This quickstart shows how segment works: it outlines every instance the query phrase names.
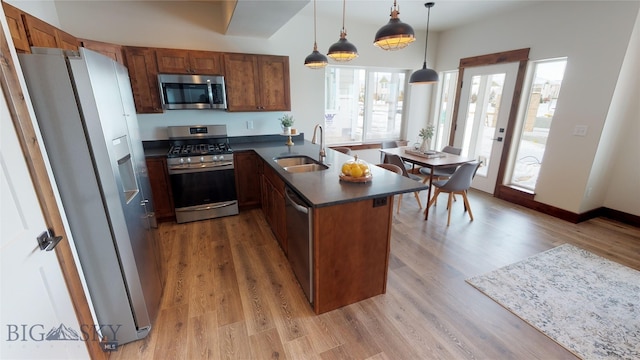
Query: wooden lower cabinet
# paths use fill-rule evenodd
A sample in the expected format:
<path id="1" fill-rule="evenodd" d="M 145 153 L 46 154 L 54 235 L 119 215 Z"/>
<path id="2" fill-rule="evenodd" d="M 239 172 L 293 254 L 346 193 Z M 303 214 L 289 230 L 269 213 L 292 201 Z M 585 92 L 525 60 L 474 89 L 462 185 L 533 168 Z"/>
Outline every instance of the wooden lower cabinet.
<path id="1" fill-rule="evenodd" d="M 241 210 L 259 207 L 261 203 L 261 186 L 262 160 L 253 150 L 247 151 L 234 152 L 235 177 L 238 200 L 238 205 Z"/>
<path id="2" fill-rule="evenodd" d="M 386 292 L 386 288 L 389 260 L 393 199 L 387 196 L 385 202 L 379 201 L 374 207 L 374 200 L 370 199 L 314 209 L 313 217 L 314 255 L 314 310 L 318 315 Z"/>
<path id="3" fill-rule="evenodd" d="M 164 221 L 173 220 L 175 217 L 175 212 L 169 177 L 167 169 L 166 160 L 164 157 L 148 157 L 146 160 L 148 175 L 150 181 L 153 198 L 156 217 L 159 222 Z"/>
<path id="4" fill-rule="evenodd" d="M 287 254 L 286 219 L 285 212 L 284 184 L 283 180 L 279 177 L 275 171 L 265 164 L 263 169 L 262 182 L 262 207 L 265 217 L 281 247 L 285 254 Z"/>

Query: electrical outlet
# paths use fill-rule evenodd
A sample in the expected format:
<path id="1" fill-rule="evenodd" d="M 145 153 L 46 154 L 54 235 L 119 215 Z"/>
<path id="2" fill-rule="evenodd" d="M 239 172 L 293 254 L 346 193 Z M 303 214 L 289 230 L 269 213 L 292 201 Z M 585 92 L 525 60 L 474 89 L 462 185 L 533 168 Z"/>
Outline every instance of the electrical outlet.
<path id="1" fill-rule="evenodd" d="M 582 136 L 582 137 L 586 136 L 588 128 L 588 126 L 586 125 L 576 125 L 574 128 L 573 135 L 576 136 Z"/>
<path id="2" fill-rule="evenodd" d="M 247 129 L 251 130 L 252 128 L 253 130 L 254 126 L 253 121 L 247 121 L 246 126 L 247 124 Z"/>

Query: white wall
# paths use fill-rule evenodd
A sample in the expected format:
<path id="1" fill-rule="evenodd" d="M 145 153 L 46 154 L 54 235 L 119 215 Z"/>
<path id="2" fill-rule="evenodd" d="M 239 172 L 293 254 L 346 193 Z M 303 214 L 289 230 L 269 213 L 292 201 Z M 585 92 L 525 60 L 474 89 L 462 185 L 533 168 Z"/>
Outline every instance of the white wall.
<path id="1" fill-rule="evenodd" d="M 530 47 L 530 59 L 535 60 L 568 56 L 568 62 L 536 189 L 536 201 L 577 213 L 601 206 L 607 185 L 593 187 L 589 196 L 600 200 L 586 208 L 583 203 L 588 183 L 611 175 L 604 173 L 592 173 L 596 152 L 601 144 L 606 147 L 617 147 L 620 139 L 610 141 L 601 137 L 627 47 L 638 12 L 640 2 L 538 2 L 524 11 L 511 12 L 502 16 L 440 33 L 437 55 L 438 70 L 456 69 L 460 58 Z M 588 133 L 586 137 L 571 136 L 575 125 L 588 125 Z"/>
<path id="2" fill-rule="evenodd" d="M 460 58 L 528 47 L 533 60 L 567 56 L 569 60 L 558 107 L 556 111 L 538 184 L 536 201 L 578 213 L 603 205 L 606 197 L 606 206 L 639 215 L 634 204 L 625 204 L 620 192 L 611 189 L 613 182 L 627 191 L 636 191 L 627 179 L 631 179 L 627 165 L 634 160 L 619 155 L 637 149 L 637 140 L 627 132 L 625 141 L 612 132 L 603 132 L 606 123 L 622 114 L 631 127 L 639 115 L 637 110 L 617 110 L 624 101 L 612 101 L 640 2 L 585 1 L 546 1 L 537 3 L 524 11 L 516 11 L 441 33 L 430 32 L 428 65 L 440 71 L 456 69 Z M 78 37 L 135 46 L 163 47 L 286 55 L 290 57 L 292 114 L 296 119 L 296 127 L 310 138 L 314 125 L 323 119 L 324 79 L 322 70 L 309 70 L 302 65 L 305 57 L 311 52 L 313 43 L 313 8 L 311 3 L 269 39 L 222 36 L 220 15 L 211 10 L 211 2 L 158 2 L 152 7 L 144 2 L 69 1 L 57 3 L 57 12 L 50 12 L 50 1 L 10 1 L 10 3 L 47 21 Z M 280 132 L 277 119 L 283 113 L 230 113 L 214 111 L 176 111 L 158 115 L 138 115 L 143 140 L 166 138 L 165 126 L 190 123 L 225 123 L 233 136 Z M 347 17 L 348 39 L 358 47 L 361 56 L 348 65 L 399 68 L 414 70 L 421 68 L 423 52 L 423 35 L 417 34 L 418 41 L 400 52 L 384 52 L 374 47 L 371 42 L 377 28 L 350 23 Z M 411 142 L 430 116 L 433 86 L 411 88 L 409 95 L 409 123 L 406 138 Z M 324 53 L 338 38 L 342 19 L 326 19 L 318 18 L 318 49 Z M 621 162 L 606 160 L 611 167 L 608 173 L 594 171 L 604 164 L 597 156 L 598 150 L 602 154 L 616 154 Z M 586 125 L 590 128 L 586 137 L 570 136 L 575 125 Z M 187 15 L 176 18 L 174 6 L 187 7 Z M 628 90 L 621 88 L 615 99 L 629 98 Z M 254 121 L 254 130 L 245 129 L 248 120 Z"/>
<path id="3" fill-rule="evenodd" d="M 608 179 L 603 202 L 604 206 L 618 210 L 623 212 L 640 216 L 640 55 L 640 12 L 636 21 L 634 30 L 618 81 L 618 85 L 615 91 L 603 133 L 612 143 L 610 147 L 616 147 L 618 151 L 612 154 L 598 152 L 592 173 L 599 174 L 599 178 Z M 585 199 L 584 209 L 589 209 L 597 206 L 599 202 L 589 202 Z M 602 185 L 589 182 L 589 187 L 594 187 Z"/>
<path id="4" fill-rule="evenodd" d="M 57 1 L 57 14 L 40 12 L 41 19 L 53 24 L 59 22 L 62 29 L 78 37 L 126 45 L 282 55 L 289 55 L 290 65 L 292 114 L 296 120 L 294 126 L 310 138 L 314 125 L 324 120 L 324 71 L 307 69 L 303 64 L 305 57 L 311 53 L 313 46 L 313 7 L 311 2 L 274 35 L 269 39 L 223 36 L 222 15 L 211 2 L 154 2 L 153 7 L 147 2 L 67 1 Z M 226 124 L 230 135 L 249 135 L 280 132 L 279 119 L 283 112 L 253 113 L 229 113 L 218 111 L 168 111 L 163 114 L 138 115 L 143 140 L 166 139 L 166 126 L 181 124 Z M 421 44 L 424 38 L 419 36 L 414 44 L 398 52 L 385 52 L 373 46 L 373 37 L 378 28 L 350 23 L 348 17 L 346 23 L 347 37 L 358 49 L 360 57 L 344 65 L 366 67 L 393 68 L 412 70 L 421 68 L 424 49 Z M 426 124 L 426 112 L 429 108 L 430 92 L 423 86 L 414 95 L 409 94 L 409 104 L 415 104 L 415 108 L 409 109 L 410 119 L 409 132 L 413 134 Z M 341 27 L 341 19 L 326 19 L 318 18 L 318 51 L 326 53 L 329 46 L 338 40 Z M 26 3 L 33 9 L 40 1 L 9 1 L 12 5 L 26 10 Z M 437 33 L 430 32 L 430 44 L 437 44 Z M 247 121 L 253 121 L 254 129 L 247 129 Z M 182 16 L 176 17 L 176 7 L 180 7 Z M 409 140 L 415 140 L 415 135 L 408 135 Z M 429 56 L 434 53 L 435 45 L 431 49 Z M 428 61 L 433 67 L 433 58 Z"/>

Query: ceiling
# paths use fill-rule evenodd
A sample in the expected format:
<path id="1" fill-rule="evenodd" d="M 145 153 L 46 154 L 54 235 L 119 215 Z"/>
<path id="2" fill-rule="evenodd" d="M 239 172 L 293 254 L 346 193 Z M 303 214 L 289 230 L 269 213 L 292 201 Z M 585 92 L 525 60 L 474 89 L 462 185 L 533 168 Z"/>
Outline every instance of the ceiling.
<path id="1" fill-rule="evenodd" d="M 290 19 L 308 5 L 310 13 L 313 8 L 313 0 L 234 0 L 216 2 L 225 3 L 230 12 L 230 22 L 227 28 L 226 35 L 268 38 L 272 35 Z M 477 21 L 492 16 L 496 16 L 501 13 L 528 6 L 540 0 L 504 0 L 492 1 L 470 0 L 441 0 L 435 2 L 435 6 L 431 9 L 430 24 L 430 30 L 441 31 Z M 351 0 L 344 2 L 340 0 L 317 0 L 317 8 L 318 18 L 335 18 L 341 24 L 343 3 L 345 7 L 345 27 L 348 31 L 350 24 L 364 24 L 381 27 L 388 22 L 393 0 Z M 416 32 L 426 30 L 427 12 L 424 0 L 396 0 L 399 8 L 401 21 L 411 25 Z"/>

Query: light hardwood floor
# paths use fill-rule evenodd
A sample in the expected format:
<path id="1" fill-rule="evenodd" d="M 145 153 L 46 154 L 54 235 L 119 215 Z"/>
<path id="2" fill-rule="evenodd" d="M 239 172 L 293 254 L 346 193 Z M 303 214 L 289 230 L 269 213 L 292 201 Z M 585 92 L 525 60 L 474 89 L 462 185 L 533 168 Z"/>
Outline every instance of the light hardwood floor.
<path id="1" fill-rule="evenodd" d="M 429 220 L 425 222 L 414 198 L 406 194 L 400 213 L 394 216 L 387 293 L 319 316 L 313 314 L 260 210 L 251 210 L 236 216 L 184 224 L 161 223 L 159 233 L 168 277 L 157 322 L 147 338 L 122 346 L 110 359 L 576 359 L 572 354 L 466 283 L 466 278 L 487 272 L 564 243 L 571 243 L 640 271 L 640 229 L 602 218 L 573 224 L 496 199 L 484 193 L 471 191 L 469 197 L 475 219 L 472 223 L 463 211 L 461 201 L 454 203 L 450 227 L 446 226 L 446 200 L 431 209 Z"/>

